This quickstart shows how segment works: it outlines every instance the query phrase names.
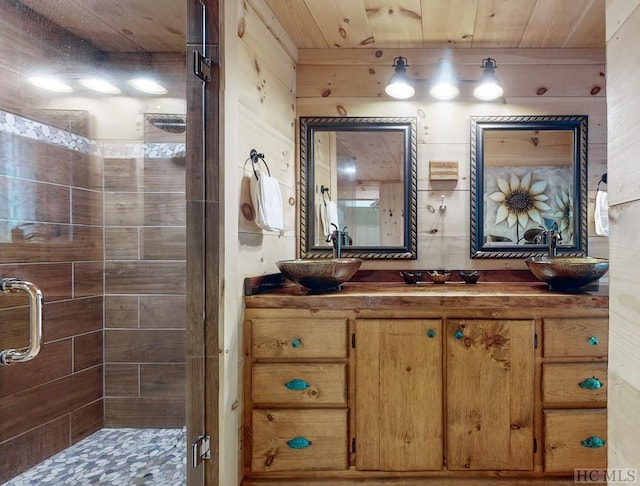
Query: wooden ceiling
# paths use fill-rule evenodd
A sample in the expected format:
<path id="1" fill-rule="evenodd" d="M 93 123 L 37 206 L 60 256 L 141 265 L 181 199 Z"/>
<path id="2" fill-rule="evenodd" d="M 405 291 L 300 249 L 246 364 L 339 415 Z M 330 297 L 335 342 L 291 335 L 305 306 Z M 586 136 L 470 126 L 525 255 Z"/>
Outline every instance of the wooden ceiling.
<path id="1" fill-rule="evenodd" d="M 299 48 L 536 48 L 605 48 L 605 0 L 264 0 Z M 106 52 L 184 52 L 186 17 L 186 0 L 21 0 L 22 4 Z M 246 0 L 249 5 L 259 0 Z"/>
<path id="2" fill-rule="evenodd" d="M 265 0 L 299 48 L 483 48 L 605 48 L 605 0 Z"/>

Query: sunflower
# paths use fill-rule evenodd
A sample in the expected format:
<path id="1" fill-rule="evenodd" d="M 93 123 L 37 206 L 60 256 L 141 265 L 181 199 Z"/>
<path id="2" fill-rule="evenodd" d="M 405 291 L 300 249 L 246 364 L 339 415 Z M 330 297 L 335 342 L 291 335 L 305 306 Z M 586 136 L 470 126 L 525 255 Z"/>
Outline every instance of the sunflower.
<path id="1" fill-rule="evenodd" d="M 550 198 L 543 193 L 547 185 L 546 181 L 537 181 L 531 185 L 532 173 L 525 173 L 520 180 L 515 174 L 511 174 L 509 183 L 504 178 L 497 177 L 497 183 L 499 190 L 489 195 L 490 199 L 500 204 L 497 210 L 495 225 L 507 219 L 510 228 L 517 222 L 524 228 L 528 223 L 530 219 L 539 224 L 542 224 L 541 211 L 546 211 L 551 210 L 550 206 L 544 202 Z"/>
<path id="2" fill-rule="evenodd" d="M 559 219 L 559 232 L 562 234 L 565 241 L 570 241 L 573 237 L 573 230 L 572 226 L 573 220 L 573 198 L 570 191 L 566 190 L 556 194 L 554 201 L 557 209 L 553 216 Z"/>

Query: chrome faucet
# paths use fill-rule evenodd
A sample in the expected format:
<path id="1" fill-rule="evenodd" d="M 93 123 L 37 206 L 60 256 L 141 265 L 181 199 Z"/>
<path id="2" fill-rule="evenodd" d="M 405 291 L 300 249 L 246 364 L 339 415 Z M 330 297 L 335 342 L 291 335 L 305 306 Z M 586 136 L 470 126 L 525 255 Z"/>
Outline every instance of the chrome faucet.
<path id="1" fill-rule="evenodd" d="M 548 257 L 557 257 L 557 245 L 559 241 L 562 241 L 562 236 L 558 230 L 558 226 L 555 221 L 552 226 L 549 230 L 545 231 L 545 235 L 547 236 L 548 242 Z"/>
<path id="2" fill-rule="evenodd" d="M 341 254 L 343 246 L 352 244 L 352 240 L 349 236 L 347 230 L 347 225 L 341 230 L 333 223 L 330 224 L 336 229 L 327 237 L 326 242 L 331 242 L 333 245 L 333 258 L 337 259 L 341 258 Z"/>

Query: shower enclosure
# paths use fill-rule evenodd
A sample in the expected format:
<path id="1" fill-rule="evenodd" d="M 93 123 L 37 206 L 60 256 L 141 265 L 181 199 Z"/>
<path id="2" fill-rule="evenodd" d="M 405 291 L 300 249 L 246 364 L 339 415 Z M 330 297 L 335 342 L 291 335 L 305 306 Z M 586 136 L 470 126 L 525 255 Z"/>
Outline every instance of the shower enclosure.
<path id="1" fill-rule="evenodd" d="M 44 296 L 41 349 L 33 359 L 0 367 L 0 484 L 102 428 L 183 428 L 185 424 L 186 369 L 186 143 L 186 38 L 187 0 L 2 0 L 0 8 L 0 279 L 14 278 L 36 284 Z M 25 348 L 30 342 L 30 308 L 28 295 L 20 292 L 0 292 L 0 350 Z"/>

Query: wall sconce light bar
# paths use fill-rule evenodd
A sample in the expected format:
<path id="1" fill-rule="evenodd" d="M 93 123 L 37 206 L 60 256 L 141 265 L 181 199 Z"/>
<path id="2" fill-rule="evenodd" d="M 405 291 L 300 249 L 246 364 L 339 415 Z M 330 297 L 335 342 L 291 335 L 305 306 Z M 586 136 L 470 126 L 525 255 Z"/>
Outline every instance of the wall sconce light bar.
<path id="1" fill-rule="evenodd" d="M 430 95 L 441 100 L 448 100 L 453 99 L 459 95 L 459 80 L 450 59 L 440 59 L 438 72 L 431 81 Z M 483 75 L 479 81 L 469 80 L 462 81 L 478 83 L 473 93 L 476 98 L 487 101 L 499 98 L 503 95 L 504 91 L 495 73 L 497 66 L 495 59 L 487 58 L 482 61 Z M 399 99 L 406 99 L 411 97 L 415 94 L 415 90 L 410 79 L 406 74 L 407 59 L 403 57 L 396 57 L 394 61 L 395 72 L 391 77 L 385 91 L 389 96 Z"/>

